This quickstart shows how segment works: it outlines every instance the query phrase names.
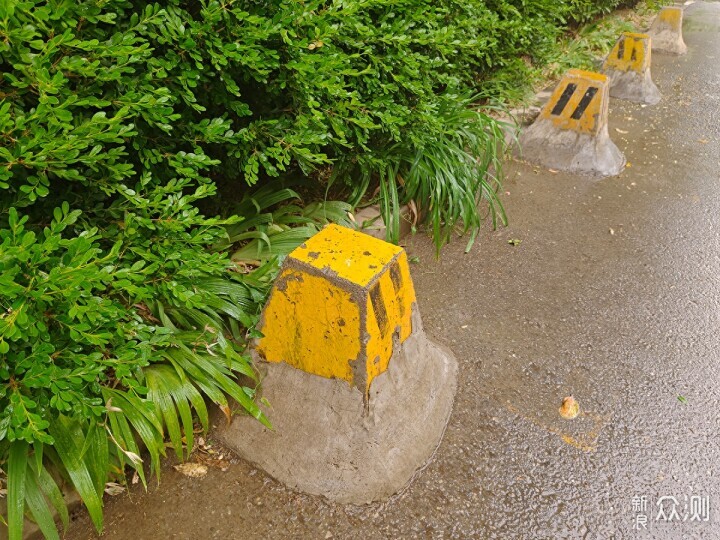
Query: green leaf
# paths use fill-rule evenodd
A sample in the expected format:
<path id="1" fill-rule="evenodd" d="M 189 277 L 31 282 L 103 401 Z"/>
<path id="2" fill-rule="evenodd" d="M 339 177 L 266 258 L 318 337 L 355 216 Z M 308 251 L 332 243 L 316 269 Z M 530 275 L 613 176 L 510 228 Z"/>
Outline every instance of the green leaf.
<path id="1" fill-rule="evenodd" d="M 174 371 L 167 366 L 153 366 L 145 370 L 149 393 L 148 398 L 154 404 L 158 414 L 162 417 L 173 447 L 179 459 L 183 461 L 183 448 L 178 413 L 175 407 L 169 387 L 177 384 L 178 379 Z"/>
<path id="2" fill-rule="evenodd" d="M 237 382 L 230 378 L 222 366 L 218 365 L 213 362 L 213 357 L 197 355 L 182 345 L 178 354 L 173 356 L 175 360 L 198 380 L 202 377 L 212 386 L 221 390 L 229 395 L 239 403 L 249 414 L 257 419 L 265 426 L 271 428 L 271 424 L 256 404 L 244 391 L 242 387 Z M 207 376 L 201 377 L 203 373 Z"/>
<path id="3" fill-rule="evenodd" d="M 36 479 L 35 475 L 31 474 L 26 476 L 26 501 L 33 519 L 40 529 L 46 539 L 51 540 L 58 540 L 60 539 L 51 509 L 48 505 Z"/>
<path id="4" fill-rule="evenodd" d="M 102 491 L 97 491 L 91 475 L 86 464 L 82 459 L 81 454 L 82 447 L 78 443 L 84 439 L 79 423 L 63 415 L 59 415 L 50 425 L 50 432 L 55 441 L 54 447 L 68 474 L 73 484 L 83 501 L 98 532 L 102 531 L 103 526 L 102 503 Z"/>
<path id="5" fill-rule="evenodd" d="M 7 476 L 7 497 L 8 529 L 9 540 L 22 540 L 23 534 L 25 500 L 27 485 L 27 480 L 26 475 L 29 446 L 27 442 L 17 440 L 10 443 L 8 453 Z"/>
<path id="6" fill-rule="evenodd" d="M 62 493 L 54 480 L 48 471 L 44 466 L 40 466 L 40 468 L 36 468 L 37 466 L 31 462 L 31 466 L 37 478 L 37 482 L 42 491 L 55 509 L 64 527 L 67 528 L 69 521 L 69 516 L 67 507 Z"/>
<path id="7" fill-rule="evenodd" d="M 115 453 L 120 463 L 121 469 L 127 464 L 136 471 L 144 486 L 147 487 L 145 474 L 142 463 L 136 463 L 127 456 L 126 452 L 130 452 L 133 454 L 138 455 L 140 451 L 136 443 L 130 426 L 125 416 L 121 414 L 114 414 L 112 413 L 108 415 L 110 423 L 110 432 L 114 438 L 114 442 L 121 448 L 117 448 Z"/>
<path id="8" fill-rule="evenodd" d="M 109 463 L 109 456 L 108 439 L 107 434 L 103 428 L 96 422 L 91 421 L 91 426 L 86 435 L 86 441 L 91 441 L 87 445 L 87 450 L 84 454 L 83 459 L 90 473 L 96 491 L 101 497 L 104 490 L 105 484 L 108 479 Z"/>
<path id="9" fill-rule="evenodd" d="M 0 0 L 0 18 L 7 19 L 13 16 L 15 8 L 17 1 L 15 0 Z"/>
<path id="10" fill-rule="evenodd" d="M 135 432 L 139 435 L 146 447 L 151 457 L 151 467 L 159 477 L 159 458 L 165 455 L 162 420 L 156 415 L 153 405 L 129 393 L 117 390 L 103 389 L 106 399 L 112 398 L 113 405 L 121 409 L 122 413 L 108 413 L 112 415 L 121 415 L 127 418 Z M 132 437 L 132 434 L 126 433 L 124 439 L 127 444 Z M 119 417 L 121 427 L 124 425 Z"/>
<path id="11" fill-rule="evenodd" d="M 40 471 L 43 467 L 43 459 L 44 453 L 43 451 L 44 447 L 43 443 L 37 441 L 33 443 L 33 451 L 34 463 L 31 463 L 34 471 Z"/>

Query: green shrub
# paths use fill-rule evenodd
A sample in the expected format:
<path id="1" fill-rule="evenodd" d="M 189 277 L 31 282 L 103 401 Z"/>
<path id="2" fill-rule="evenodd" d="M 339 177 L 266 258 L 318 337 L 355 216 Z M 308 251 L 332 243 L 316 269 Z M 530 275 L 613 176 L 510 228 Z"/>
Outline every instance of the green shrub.
<path id="1" fill-rule="evenodd" d="M 262 421 L 266 421 L 252 400 L 253 388 L 245 388 L 236 378 L 239 373 L 254 378 L 249 360 L 244 354 L 238 321 L 252 328 L 257 305 L 264 293 L 263 282 L 247 284 L 241 274 L 228 272 L 229 258 L 205 249 L 225 236 L 219 221 L 201 218 L 192 206 L 193 199 L 207 195 L 207 185 L 182 195 L 186 182 L 170 182 L 165 188 L 154 187 L 149 198 L 138 184 L 113 205 L 120 219 L 106 231 L 80 225 L 82 214 L 63 203 L 42 228 L 30 229 L 28 218 L 9 208 L 6 228 L 0 230 L 0 286 L 2 290 L 0 389 L 0 451 L 8 477 L 8 514 L 11 538 L 18 538 L 24 505 L 48 537 L 57 537 L 45 497 L 56 505 L 57 482 L 66 477 L 79 492 L 98 528 L 102 526 L 101 497 L 109 475 L 122 477 L 125 464 L 133 468 L 145 479 L 137 440 L 141 440 L 151 457 L 151 469 L 159 473 L 158 462 L 164 452 L 164 437 L 168 435 L 179 458 L 193 448 L 193 410 L 206 430 L 208 425 L 204 395 L 230 413 L 227 394 Z"/>
<path id="2" fill-rule="evenodd" d="M 244 350 L 278 261 L 263 254 L 263 266 L 249 275 L 216 247 L 228 243 L 228 228 L 241 226 L 241 218 L 211 219 L 202 216 L 198 206 L 215 196 L 216 188 L 210 177 L 220 162 L 211 156 L 221 142 L 231 144 L 229 120 L 204 114 L 192 92 L 204 97 L 207 89 L 196 86 L 197 72 L 183 63 L 184 76 L 167 78 L 179 33 L 174 11 L 151 5 L 138 10 L 129 2 L 107 2 L 102 8 L 93 2 L 5 2 L 0 4 L 2 81 L 0 199 L 0 465 L 7 475 L 7 516 L 10 538 L 21 538 L 24 512 L 35 520 L 47 538 L 59 537 L 50 513 L 54 507 L 65 524 L 68 516 L 58 487 L 67 482 L 78 491 L 99 531 L 102 526 L 102 494 L 107 480 L 124 478 L 125 467 L 135 469 L 144 483 L 146 470 L 140 457 L 142 444 L 150 459 L 150 471 L 158 473 L 166 436 L 181 459 L 193 449 L 194 418 L 207 430 L 206 398 L 230 414 L 229 397 L 262 422 L 267 422 L 254 403 L 254 373 Z M 320 215 L 299 216 L 285 210 L 292 222 L 304 220 L 305 228 L 294 232 L 294 246 L 317 230 Z M 244 221 L 258 223 L 260 204 L 256 198 Z M 279 203 L 296 195 L 286 190 L 273 200 Z M 219 71 L 207 79 L 217 81 Z"/>

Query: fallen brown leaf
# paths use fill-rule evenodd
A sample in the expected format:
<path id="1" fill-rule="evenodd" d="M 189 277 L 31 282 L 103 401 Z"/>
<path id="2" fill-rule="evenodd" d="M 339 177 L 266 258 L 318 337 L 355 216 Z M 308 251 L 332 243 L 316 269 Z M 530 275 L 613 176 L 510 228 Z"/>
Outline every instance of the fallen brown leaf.
<path id="1" fill-rule="evenodd" d="M 207 474 L 208 470 L 207 466 L 202 464 L 196 463 L 183 463 L 175 466 L 174 465 L 174 469 L 186 476 L 193 478 L 199 478 L 203 477 Z"/>
<path id="2" fill-rule="evenodd" d="M 111 496 L 115 496 L 122 493 L 127 489 L 123 485 L 113 482 L 109 482 L 105 484 L 104 492 Z"/>

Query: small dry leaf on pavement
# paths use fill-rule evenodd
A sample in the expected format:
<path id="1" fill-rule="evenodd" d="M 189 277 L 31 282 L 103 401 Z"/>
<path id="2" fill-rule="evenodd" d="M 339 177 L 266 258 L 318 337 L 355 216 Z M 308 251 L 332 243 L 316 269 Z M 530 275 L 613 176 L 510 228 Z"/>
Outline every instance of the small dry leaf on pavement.
<path id="1" fill-rule="evenodd" d="M 573 396 L 568 396 L 563 399 L 559 412 L 562 417 L 566 419 L 573 419 L 578 416 L 579 412 L 579 405 Z"/>
<path id="2" fill-rule="evenodd" d="M 105 490 L 104 488 L 105 493 L 111 496 L 115 496 L 122 493 L 127 489 L 123 485 L 113 482 L 109 482 L 105 484 Z"/>
<path id="3" fill-rule="evenodd" d="M 196 463 L 182 463 L 184 464 L 175 465 L 174 469 L 186 476 L 193 478 L 199 478 L 203 477 L 207 474 L 208 470 L 207 466 L 202 464 Z"/>

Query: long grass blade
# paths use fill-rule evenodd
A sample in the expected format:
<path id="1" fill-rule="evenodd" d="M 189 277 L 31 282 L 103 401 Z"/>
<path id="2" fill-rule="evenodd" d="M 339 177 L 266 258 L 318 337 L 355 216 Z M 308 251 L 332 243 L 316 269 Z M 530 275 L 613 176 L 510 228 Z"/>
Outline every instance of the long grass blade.
<path id="1" fill-rule="evenodd" d="M 101 532 L 103 527 L 102 496 L 97 490 L 86 464 L 81 458 L 81 446 L 77 443 L 84 439 L 79 423 L 60 414 L 50 426 L 50 433 L 55 441 L 54 447 L 74 486 L 88 510 L 92 521 L 98 532 Z"/>
<path id="2" fill-rule="evenodd" d="M 31 515 L 33 519 L 40 529 L 44 537 L 48 540 L 58 540 L 60 539 L 50 506 L 48 506 L 47 502 L 37 482 L 34 474 L 28 474 L 26 477 L 26 488 L 25 499 Z"/>
<path id="3" fill-rule="evenodd" d="M 7 476 L 7 499 L 8 533 L 9 540 L 22 540 L 23 535 L 25 500 L 26 495 L 27 483 L 26 475 L 29 446 L 27 442 L 16 440 L 11 443 L 8 451 Z"/>
<path id="4" fill-rule="evenodd" d="M 42 465 L 37 469 L 37 465 L 31 462 L 30 464 L 37 478 L 38 485 L 45 496 L 50 502 L 59 516 L 64 528 L 67 528 L 69 521 L 69 515 L 66 503 L 61 491 L 57 484 L 48 471 L 46 467 Z"/>

